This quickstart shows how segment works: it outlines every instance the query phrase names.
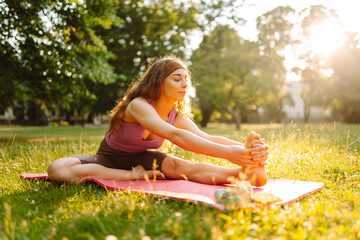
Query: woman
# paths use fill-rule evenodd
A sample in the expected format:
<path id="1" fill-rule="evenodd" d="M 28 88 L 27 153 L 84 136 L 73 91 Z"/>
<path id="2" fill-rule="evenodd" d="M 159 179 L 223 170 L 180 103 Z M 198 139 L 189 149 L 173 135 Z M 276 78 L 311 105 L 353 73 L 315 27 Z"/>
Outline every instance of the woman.
<path id="1" fill-rule="evenodd" d="M 190 82 L 188 70 L 178 58 L 166 57 L 157 61 L 149 67 L 145 74 L 129 89 L 128 93 L 114 108 L 111 112 L 112 117 L 109 129 L 96 154 L 92 155 L 78 155 L 59 159 L 53 162 L 48 168 L 49 178 L 54 181 L 71 182 L 78 182 L 85 178 L 92 178 L 119 180 L 143 179 L 147 177 L 161 179 L 186 179 L 192 181 L 209 184 L 218 184 L 229 183 L 231 179 L 240 178 L 249 180 L 252 185 L 259 186 L 263 185 L 268 181 L 264 167 L 268 153 L 268 147 L 258 134 L 251 133 L 245 145 L 223 137 L 209 135 L 201 131 L 188 117 L 191 116 L 188 93 Z M 164 138 L 186 150 L 210 156 L 226 159 L 240 166 L 239 168 L 227 168 L 204 163 L 194 163 L 178 158 L 157 150 L 162 145 Z"/>

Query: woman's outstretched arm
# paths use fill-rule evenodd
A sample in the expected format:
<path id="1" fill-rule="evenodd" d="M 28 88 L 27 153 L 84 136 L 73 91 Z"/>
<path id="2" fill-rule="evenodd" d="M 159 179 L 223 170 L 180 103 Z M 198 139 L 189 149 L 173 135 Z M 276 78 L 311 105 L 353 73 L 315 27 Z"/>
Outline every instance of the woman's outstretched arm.
<path id="1" fill-rule="evenodd" d="M 217 136 L 210 135 L 200 130 L 194 122 L 189 119 L 184 118 L 180 115 L 177 116 L 174 126 L 179 127 L 177 128 L 185 129 L 201 137 L 209 140 L 213 142 L 225 145 L 239 145 L 245 148 L 252 148 L 264 146 L 266 150 L 263 150 L 254 156 L 253 161 L 257 162 L 261 165 L 265 165 L 261 163 L 265 163 L 268 155 L 268 145 L 265 144 L 265 139 L 261 138 L 260 135 L 254 132 L 250 132 L 250 133 L 244 144 L 225 137 Z"/>
<path id="2" fill-rule="evenodd" d="M 183 118 L 179 113 L 175 121 L 174 126 L 178 128 L 185 129 L 201 137 L 209 140 L 213 142 L 225 145 L 236 145 L 245 146 L 245 143 L 241 143 L 225 137 L 219 136 L 210 135 L 200 130 L 194 122 L 189 119 L 185 118 Z M 253 140 L 257 140 L 261 141 L 260 136 L 260 135 L 254 132 L 252 132 L 253 136 L 252 137 Z M 258 141 L 255 142 L 258 143 Z"/>
<path id="3" fill-rule="evenodd" d="M 251 159 L 258 155 L 268 147 L 264 146 L 246 149 L 244 146 L 237 144 L 233 144 L 227 145 L 211 141 L 188 130 L 173 126 L 167 123 L 161 118 L 153 107 L 147 103 L 145 99 L 138 98 L 133 100 L 128 106 L 127 110 L 136 121 L 152 133 L 163 138 L 167 139 L 183 149 L 197 153 L 226 159 L 240 166 L 255 166 L 259 165 Z M 233 140 L 229 140 L 228 144 Z"/>

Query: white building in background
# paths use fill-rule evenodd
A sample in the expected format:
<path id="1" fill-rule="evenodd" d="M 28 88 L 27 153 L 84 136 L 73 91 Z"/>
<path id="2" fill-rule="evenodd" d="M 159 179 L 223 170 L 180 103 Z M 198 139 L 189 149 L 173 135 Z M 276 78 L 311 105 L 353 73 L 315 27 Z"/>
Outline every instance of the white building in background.
<path id="1" fill-rule="evenodd" d="M 8 108 L 5 112 L 0 112 L 0 122 L 10 123 L 13 120 L 15 120 L 15 116 L 13 112 L 13 109 L 12 108 Z"/>
<path id="2" fill-rule="evenodd" d="M 283 110 L 286 116 L 285 118 L 288 120 L 301 121 L 303 121 L 304 117 L 304 104 L 303 100 L 300 95 L 302 90 L 303 86 L 299 81 L 290 81 L 292 82 L 288 82 L 285 86 L 285 93 L 290 93 L 291 96 L 293 100 L 294 104 L 293 106 L 287 103 L 284 105 Z M 326 111 L 320 107 L 314 106 L 310 108 L 310 117 L 309 121 L 320 120 L 326 120 L 330 118 L 331 116 L 331 111 Z"/>

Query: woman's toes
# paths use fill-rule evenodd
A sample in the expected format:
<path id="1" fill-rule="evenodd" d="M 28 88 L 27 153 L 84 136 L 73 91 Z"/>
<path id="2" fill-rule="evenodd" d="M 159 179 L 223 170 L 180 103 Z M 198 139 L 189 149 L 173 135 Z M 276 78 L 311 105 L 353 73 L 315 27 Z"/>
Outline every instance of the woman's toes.
<path id="1" fill-rule="evenodd" d="M 251 131 L 249 134 L 249 135 L 246 141 L 245 146 L 247 148 L 252 148 L 252 143 L 254 139 L 255 141 L 257 134 L 255 132 Z"/>

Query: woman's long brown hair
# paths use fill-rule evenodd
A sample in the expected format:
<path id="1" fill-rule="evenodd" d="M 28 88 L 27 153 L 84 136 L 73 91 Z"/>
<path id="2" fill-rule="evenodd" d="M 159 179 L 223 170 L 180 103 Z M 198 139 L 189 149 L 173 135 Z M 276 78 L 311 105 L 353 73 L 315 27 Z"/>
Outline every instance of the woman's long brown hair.
<path id="1" fill-rule="evenodd" d="M 126 109 L 129 103 L 134 99 L 138 97 L 142 97 L 148 100 L 156 100 L 160 97 L 161 93 L 161 89 L 165 79 L 168 76 L 164 76 L 164 68 L 167 61 L 176 61 L 182 65 L 186 71 L 188 76 L 189 88 L 191 83 L 190 78 L 190 74 L 188 70 L 180 60 L 174 57 L 164 57 L 154 62 L 140 78 L 132 84 L 127 93 L 117 104 L 110 112 L 111 116 L 110 126 L 109 130 L 110 134 L 114 133 L 118 130 L 120 122 L 124 115 Z M 180 102 L 176 102 L 174 108 L 179 113 L 184 117 L 190 118 L 192 116 L 191 112 L 190 101 L 188 94 L 184 97 L 184 100 Z"/>

